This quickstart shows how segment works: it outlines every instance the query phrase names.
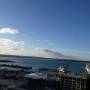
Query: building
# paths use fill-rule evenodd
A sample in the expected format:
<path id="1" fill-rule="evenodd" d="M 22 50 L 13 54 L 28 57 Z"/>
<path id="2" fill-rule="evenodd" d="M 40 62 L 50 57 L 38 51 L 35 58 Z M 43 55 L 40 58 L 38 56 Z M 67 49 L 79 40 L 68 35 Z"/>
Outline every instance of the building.
<path id="1" fill-rule="evenodd" d="M 77 75 L 72 75 L 60 74 L 62 75 L 59 74 L 55 75 L 55 73 L 53 77 L 53 75 L 46 75 L 48 76 L 44 78 L 42 77 L 41 79 L 41 75 L 39 78 L 37 74 L 38 73 L 34 74 L 33 75 L 35 76 L 32 76 L 32 73 L 30 76 L 26 77 L 27 79 L 26 89 L 31 90 L 86 90 L 87 86 L 87 78 Z"/>
<path id="2" fill-rule="evenodd" d="M 59 90 L 86 90 L 87 80 L 86 78 L 74 76 L 61 76 L 59 80 L 58 89 Z"/>

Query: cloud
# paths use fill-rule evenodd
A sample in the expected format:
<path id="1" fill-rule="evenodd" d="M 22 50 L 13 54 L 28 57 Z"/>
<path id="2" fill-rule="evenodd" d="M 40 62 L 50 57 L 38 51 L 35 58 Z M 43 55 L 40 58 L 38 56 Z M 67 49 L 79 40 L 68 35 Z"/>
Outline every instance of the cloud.
<path id="1" fill-rule="evenodd" d="M 0 38 L 0 47 L 3 48 L 16 50 L 22 49 L 24 46 L 24 42 L 22 41 L 17 41 L 19 42 L 8 39 L 4 38 Z"/>
<path id="2" fill-rule="evenodd" d="M 41 42 L 46 43 L 50 41 L 48 40 L 38 40 L 40 39 L 36 40 L 36 42 Z"/>
<path id="3" fill-rule="evenodd" d="M 48 40 L 41 40 L 37 39 L 36 42 L 38 43 L 42 43 L 42 44 L 51 46 L 55 44 L 54 43 Z"/>
<path id="4" fill-rule="evenodd" d="M 52 58 L 57 58 L 60 59 L 58 58 L 65 59 L 72 58 L 68 56 L 56 51 L 49 49 L 41 48 L 37 48 L 35 49 L 36 55 L 40 57 L 41 54 L 41 57 Z"/>
<path id="5" fill-rule="evenodd" d="M 7 49 L 2 50 L 4 49 L 0 49 L 0 53 L 5 54 L 16 55 L 29 56 L 41 57 L 48 58 L 52 58 L 57 59 L 55 58 L 62 59 L 70 59 L 72 58 L 68 56 L 63 54 L 49 49 L 39 48 L 36 48 L 32 49 L 23 49 L 19 50 Z"/>
<path id="6" fill-rule="evenodd" d="M 0 28 L 0 33 L 3 34 L 12 34 L 13 35 L 19 33 L 18 30 L 12 28 L 6 27 L 8 28 Z"/>
<path id="7" fill-rule="evenodd" d="M 41 42 L 41 40 L 36 40 L 36 42 Z"/>
<path id="8" fill-rule="evenodd" d="M 65 59 L 78 60 L 86 61 L 90 61 L 90 54 L 88 55 L 84 55 L 86 54 L 82 55 L 78 54 L 80 55 L 71 55 L 73 54 L 69 55 L 65 54 L 66 53 L 63 54 L 62 52 L 58 52 L 50 49 L 43 48 L 39 48 L 27 49 L 25 48 L 21 49 L 16 47 L 16 49 L 11 49 L 3 48 L 5 49 L 1 48 L 0 49 L 0 54 L 14 55 L 28 56 L 42 57 L 47 58 L 61 59 Z M 23 45 L 19 46 L 22 47 L 22 46 Z M 16 50 L 17 49 L 19 50 Z"/>
<path id="9" fill-rule="evenodd" d="M 49 42 L 49 40 L 44 40 L 44 42 Z"/>

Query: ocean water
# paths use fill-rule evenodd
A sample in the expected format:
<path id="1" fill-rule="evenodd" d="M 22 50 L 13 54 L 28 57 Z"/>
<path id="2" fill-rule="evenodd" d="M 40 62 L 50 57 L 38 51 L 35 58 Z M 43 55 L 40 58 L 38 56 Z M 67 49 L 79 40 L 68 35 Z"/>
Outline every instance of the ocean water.
<path id="1" fill-rule="evenodd" d="M 2 60 L 2 59 L 15 61 L 15 63 L 13 64 L 23 66 L 32 67 L 33 70 L 39 70 L 37 69 L 41 68 L 56 69 L 60 67 L 60 66 L 64 66 L 67 67 L 68 70 L 74 73 L 79 73 L 85 70 L 86 63 L 90 63 L 90 62 L 86 62 L 82 61 L 81 62 L 70 60 L 72 61 L 68 60 L 63 60 L 51 59 L 37 58 L 31 58 L 27 57 L 29 58 L 19 57 L 3 57 L 1 58 L 0 56 L 0 60 Z"/>
<path id="2" fill-rule="evenodd" d="M 55 59 L 51 60 L 53 59 L 49 60 L 48 59 L 44 59 L 34 58 L 36 59 L 28 58 L 13 58 L 12 60 L 16 61 L 15 62 L 15 64 L 23 66 L 28 66 L 32 67 L 33 70 L 41 68 L 43 68 L 56 69 L 60 67 L 60 66 L 64 66 L 68 68 L 68 70 L 69 70 L 74 73 L 79 73 L 83 71 L 84 69 L 85 71 L 85 67 L 86 63 L 84 62 L 79 62 L 75 61 L 75 62 L 70 61 L 66 60 L 68 61 L 60 60 L 53 60 Z"/>

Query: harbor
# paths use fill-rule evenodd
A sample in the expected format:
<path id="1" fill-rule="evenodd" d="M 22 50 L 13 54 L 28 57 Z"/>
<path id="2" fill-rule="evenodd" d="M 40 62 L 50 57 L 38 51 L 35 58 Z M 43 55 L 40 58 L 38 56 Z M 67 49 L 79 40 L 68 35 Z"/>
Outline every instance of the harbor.
<path id="1" fill-rule="evenodd" d="M 68 68 L 69 67 L 61 66 L 56 69 L 44 68 L 39 68 L 38 70 L 34 71 L 33 71 L 32 67 L 28 67 L 22 66 L 12 64 L 10 63 L 14 63 L 16 62 L 9 61 L 7 65 L 7 60 L 5 65 L 5 61 L 0 61 L 4 63 L 0 63 L 0 90 L 87 90 L 88 85 L 87 81 L 88 82 L 90 81 L 89 78 L 90 75 L 89 70 L 90 70 L 89 67 L 90 65 L 88 64 L 87 63 L 84 69 L 84 72 L 80 73 L 76 74 L 78 73 L 71 72 Z"/>

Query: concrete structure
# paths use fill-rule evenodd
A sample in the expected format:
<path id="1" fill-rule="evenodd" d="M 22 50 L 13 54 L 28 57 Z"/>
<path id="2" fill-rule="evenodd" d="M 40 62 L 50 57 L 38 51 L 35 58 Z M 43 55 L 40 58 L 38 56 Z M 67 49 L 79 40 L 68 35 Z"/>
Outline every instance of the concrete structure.
<path id="1" fill-rule="evenodd" d="M 26 89 L 33 90 L 86 90 L 87 82 L 87 78 L 81 76 L 73 75 L 68 75 L 64 74 L 62 75 L 58 74 L 55 76 L 47 75 L 47 78 L 43 79 L 45 78 L 37 78 L 33 77 L 35 78 L 29 76 L 28 78 L 27 76 L 27 82 Z M 48 78 L 51 77 L 53 78 Z"/>

